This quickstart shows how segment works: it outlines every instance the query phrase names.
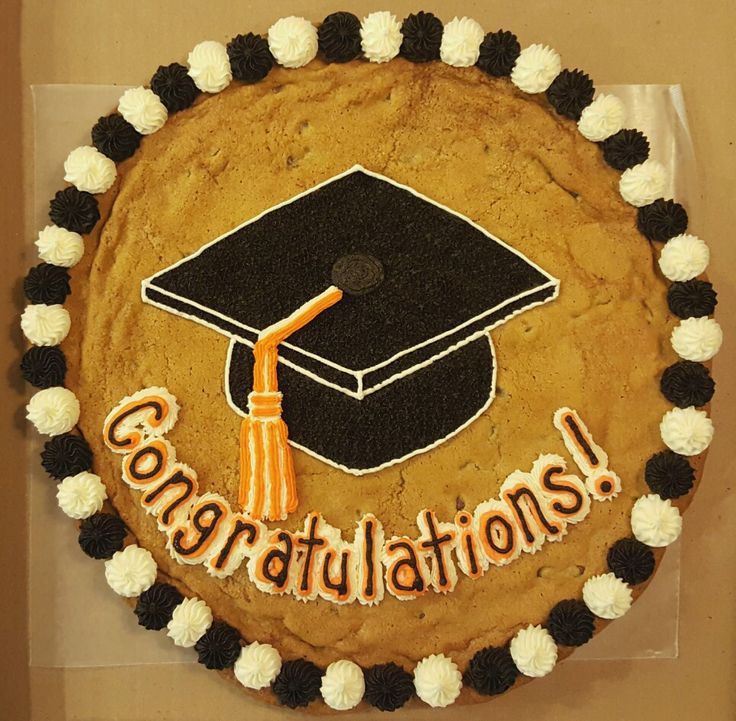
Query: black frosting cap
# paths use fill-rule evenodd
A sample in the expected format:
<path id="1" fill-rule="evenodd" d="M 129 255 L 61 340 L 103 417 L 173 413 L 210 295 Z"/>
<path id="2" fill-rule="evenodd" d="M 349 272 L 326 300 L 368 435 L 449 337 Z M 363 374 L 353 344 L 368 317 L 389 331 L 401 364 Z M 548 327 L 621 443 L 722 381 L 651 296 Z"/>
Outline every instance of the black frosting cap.
<path id="1" fill-rule="evenodd" d="M 628 584 L 635 585 L 643 582 L 650 578 L 655 569 L 655 559 L 651 548 L 634 538 L 630 537 L 618 540 L 609 550 L 607 557 L 608 567 L 614 575 Z"/>
<path id="2" fill-rule="evenodd" d="M 26 351 L 21 360 L 20 368 L 24 379 L 33 386 L 39 388 L 46 388 L 63 385 L 67 368 L 64 352 L 57 346 L 32 346 Z"/>
<path id="3" fill-rule="evenodd" d="M 80 547 L 86 555 L 96 559 L 110 559 L 114 553 L 122 549 L 127 532 L 124 524 L 118 516 L 99 512 L 82 521 L 80 526 L 78 540 Z"/>
<path id="4" fill-rule="evenodd" d="M 77 233 L 84 234 L 89 233 L 94 227 L 100 217 L 97 201 L 93 195 L 85 191 L 80 191 L 72 185 L 62 190 L 58 191 L 50 202 L 49 218 L 58 226 Z"/>
<path id="5" fill-rule="evenodd" d="M 160 66 L 151 79 L 151 90 L 159 97 L 169 113 L 175 113 L 191 106 L 201 92 L 189 75 L 186 67 L 178 63 L 172 63 L 165 66 Z"/>
<path id="6" fill-rule="evenodd" d="M 195 645 L 195 650 L 198 655 L 198 660 L 209 669 L 220 670 L 232 667 L 238 659 L 241 649 L 241 636 L 237 630 L 223 621 L 215 621 Z"/>
<path id="7" fill-rule="evenodd" d="M 249 33 L 236 35 L 227 45 L 227 50 L 233 76 L 237 80 L 248 84 L 252 84 L 260 81 L 270 72 L 274 64 L 274 59 L 270 51 L 267 41 L 259 35 Z"/>
<path id="8" fill-rule="evenodd" d="M 546 92 L 548 100 L 558 113 L 566 117 L 576 120 L 580 119 L 583 109 L 592 102 L 595 90 L 593 83 L 587 74 L 580 70 L 563 69 L 552 82 Z"/>
<path id="9" fill-rule="evenodd" d="M 63 304 L 66 298 L 71 293 L 69 273 L 66 268 L 46 263 L 40 263 L 29 270 L 23 284 L 25 296 L 33 304 Z"/>
<path id="10" fill-rule="evenodd" d="M 401 56 L 413 62 L 427 62 L 439 59 L 443 32 L 443 23 L 432 13 L 421 11 L 415 14 L 410 14 L 402 23 L 401 31 L 403 38 L 400 50 Z"/>
<path id="11" fill-rule="evenodd" d="M 480 46 L 480 52 L 477 66 L 491 76 L 509 76 L 521 51 L 521 47 L 516 36 L 511 31 L 500 30 L 486 35 Z"/>
<path id="12" fill-rule="evenodd" d="M 645 480 L 652 492 L 657 494 L 664 499 L 673 499 L 681 497 L 690 491 L 694 483 L 695 473 L 687 458 L 670 450 L 665 450 L 652 456 L 647 462 L 645 469 Z"/>
<path id="13" fill-rule="evenodd" d="M 278 675 L 272 685 L 272 689 L 281 704 L 293 709 L 306 706 L 320 695 L 322 672 L 315 664 L 303 659 L 297 659 L 284 662 Z"/>
<path id="14" fill-rule="evenodd" d="M 413 676 L 395 663 L 388 663 L 370 667 L 364 671 L 365 687 L 365 701 L 381 711 L 392 712 L 402 707 L 414 694 Z"/>
<path id="15" fill-rule="evenodd" d="M 319 49 L 327 62 L 334 63 L 345 63 L 358 57 L 361 51 L 360 21 L 354 14 L 347 12 L 335 12 L 326 17 L 318 29 L 318 37 Z"/>
<path id="16" fill-rule="evenodd" d="M 661 198 L 649 204 L 639 208 L 637 214 L 637 227 L 647 239 L 655 241 L 666 241 L 675 236 L 684 233 L 688 226 L 688 216 L 684 206 L 670 199 L 666 200 Z"/>
<path id="17" fill-rule="evenodd" d="M 92 143 L 98 150 L 115 162 L 120 162 L 132 156 L 139 147 L 142 137 L 140 133 L 117 112 L 107 116 L 101 117 L 93 127 L 91 133 Z"/>
<path id="18" fill-rule="evenodd" d="M 594 631 L 594 617 L 583 601 L 571 599 L 561 601 L 551 610 L 546 624 L 549 631 L 556 643 L 566 646 L 581 646 L 592 638 Z"/>
<path id="19" fill-rule="evenodd" d="M 488 647 L 479 651 L 472 657 L 464 676 L 464 682 L 483 695 L 499 695 L 513 686 L 519 673 L 507 648 L 503 647 Z"/>
<path id="20" fill-rule="evenodd" d="M 165 627 L 171 619 L 174 610 L 183 600 L 183 595 L 172 585 L 165 583 L 154 583 L 150 588 L 141 593 L 134 610 L 140 625 L 149 630 L 159 630 Z"/>
<path id="21" fill-rule="evenodd" d="M 605 161 L 616 170 L 622 171 L 644 162 L 649 157 L 649 143 L 646 137 L 641 131 L 634 129 L 624 129 L 611 136 L 601 143 Z"/>
<path id="22" fill-rule="evenodd" d="M 58 480 L 90 470 L 92 462 L 92 452 L 90 446 L 82 436 L 68 433 L 54 436 L 47 441 L 41 454 L 42 465 L 49 475 Z"/>
<path id="23" fill-rule="evenodd" d="M 717 294 L 710 282 L 697 279 L 680 282 L 675 282 L 669 287 L 667 295 L 668 307 L 678 318 L 701 317 L 711 315 L 714 311 L 717 304 Z"/>

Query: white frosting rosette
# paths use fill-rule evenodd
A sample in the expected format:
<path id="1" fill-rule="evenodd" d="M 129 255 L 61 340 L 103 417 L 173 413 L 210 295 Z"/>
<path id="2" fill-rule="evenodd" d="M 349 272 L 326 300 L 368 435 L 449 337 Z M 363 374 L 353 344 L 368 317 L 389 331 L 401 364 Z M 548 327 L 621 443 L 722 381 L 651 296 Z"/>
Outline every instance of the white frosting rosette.
<path id="1" fill-rule="evenodd" d="M 589 578 L 583 586 L 583 600 L 590 611 L 595 615 L 604 619 L 616 619 L 624 615 L 632 605 L 632 591 L 627 584 L 612 573 L 606 573 Z"/>
<path id="2" fill-rule="evenodd" d="M 167 634 L 173 641 L 175 645 L 183 647 L 193 647 L 211 626 L 213 622 L 213 616 L 210 609 L 202 599 L 191 597 L 183 600 L 173 611 L 172 617 L 167 626 Z"/>
<path id="3" fill-rule="evenodd" d="M 189 67 L 188 73 L 196 85 L 201 91 L 209 93 L 218 93 L 225 89 L 230 83 L 232 79 L 232 72 L 226 46 L 216 41 L 203 41 L 196 45 L 189 54 L 187 60 Z"/>
<path id="4" fill-rule="evenodd" d="M 710 445 L 714 434 L 713 424 L 706 412 L 692 406 L 685 408 L 673 408 L 664 415 L 660 424 L 660 430 L 662 439 L 669 448 L 680 455 L 691 456 L 701 453 Z"/>
<path id="5" fill-rule="evenodd" d="M 298 68 L 304 66 L 316 57 L 318 49 L 318 40 L 317 29 L 307 20 L 301 17 L 290 16 L 280 19 L 269 28 L 268 35 L 269 48 L 277 63 L 287 68 Z"/>
<path id="6" fill-rule="evenodd" d="M 622 198 L 628 203 L 636 207 L 644 206 L 663 196 L 667 187 L 667 175 L 664 166 L 656 160 L 649 159 L 624 171 L 620 177 L 619 188 Z"/>
<path id="7" fill-rule="evenodd" d="M 462 687 L 462 676 L 456 664 L 449 658 L 441 654 L 432 654 L 418 663 L 414 671 L 414 683 L 417 695 L 420 699 L 432 707 L 445 707 L 453 703 L 459 695 Z"/>
<path id="8" fill-rule="evenodd" d="M 156 579 L 157 567 L 152 555 L 149 551 L 133 544 L 114 554 L 111 559 L 105 561 L 105 576 L 109 586 L 118 594 L 125 597 L 132 597 L 137 596 L 152 586 Z"/>
<path id="9" fill-rule="evenodd" d="M 87 518 L 102 509 L 104 501 L 107 497 L 106 489 L 99 476 L 88 471 L 84 471 L 78 474 L 64 478 L 58 486 L 57 497 L 58 505 L 67 516 L 78 520 Z"/>
<path id="10" fill-rule="evenodd" d="M 723 337 L 721 327 L 715 319 L 704 317 L 683 319 L 673 330 L 671 336 L 671 344 L 676 353 L 683 359 L 692 361 L 703 362 L 712 359 L 720 349 Z"/>
<path id="11" fill-rule="evenodd" d="M 79 190 L 95 194 L 104 193 L 113 185 L 116 177 L 116 167 L 114 162 L 95 148 L 91 146 L 80 146 L 70 152 L 64 163 L 65 176 L 64 180 L 71 183 Z"/>
<path id="12" fill-rule="evenodd" d="M 62 434 L 71 431 L 79 420 L 80 404 L 74 393 L 70 390 L 63 387 L 50 387 L 36 392 L 31 398 L 26 407 L 26 418 L 33 423 L 39 433 L 53 436 Z"/>
<path id="13" fill-rule="evenodd" d="M 401 25 L 394 15 L 388 11 L 372 12 L 362 20 L 360 33 L 361 37 L 361 47 L 364 55 L 370 62 L 379 63 L 388 62 L 399 54 L 402 41 Z"/>
<path id="14" fill-rule="evenodd" d="M 71 321 L 68 311 L 61 304 L 34 304 L 26 307 L 21 316 L 21 328 L 26 338 L 33 344 L 39 346 L 52 346 L 57 345 L 65 339 L 70 329 Z"/>
<path id="15" fill-rule="evenodd" d="M 281 670 L 282 661 L 278 651 L 269 644 L 254 642 L 242 648 L 240 655 L 234 666 L 234 673 L 237 680 L 246 688 L 257 690 L 270 686 Z"/>
<path id="16" fill-rule="evenodd" d="M 528 93 L 540 93 L 548 89 L 552 82 L 561 71 L 561 59 L 559 53 L 548 46 L 539 44 L 533 44 L 521 50 L 510 76 L 513 84 L 521 90 Z"/>
<path id="17" fill-rule="evenodd" d="M 622 101 L 616 96 L 608 94 L 600 94 L 587 106 L 583 110 L 578 125 L 579 132 L 587 139 L 594 142 L 600 142 L 620 131 L 623 127 L 625 118 L 625 107 Z"/>
<path id="18" fill-rule="evenodd" d="M 679 537 L 682 527 L 682 519 L 678 508 L 672 505 L 671 500 L 666 500 L 655 494 L 650 494 L 639 498 L 634 504 L 631 514 L 631 528 L 636 539 L 651 547 L 663 547 L 671 544 Z"/>
<path id="19" fill-rule="evenodd" d="M 149 135 L 159 130 L 165 123 L 168 117 L 168 111 L 159 98 L 152 90 L 139 86 L 125 91 L 118 102 L 118 110 L 125 120 L 133 126 L 137 132 L 143 135 Z"/>
<path id="20" fill-rule="evenodd" d="M 485 35 L 483 28 L 477 21 L 467 17 L 456 17 L 444 26 L 440 50 L 440 57 L 443 62 L 454 67 L 469 67 L 475 65 L 480 55 L 480 47 Z"/>
<path id="21" fill-rule="evenodd" d="M 349 710 L 358 705 L 362 699 L 365 691 L 365 685 L 362 669 L 356 664 L 348 660 L 340 660 L 330 664 L 326 670 L 321 682 L 321 693 L 326 705 L 335 710 Z"/>
<path id="22" fill-rule="evenodd" d="M 45 262 L 62 267 L 72 267 L 80 261 L 84 252 L 83 240 L 81 235 L 55 225 L 47 225 L 39 234 L 35 244 L 38 250 L 39 257 Z"/>
<path id="23" fill-rule="evenodd" d="M 556 665 L 558 652 L 557 647 L 550 633 L 544 628 L 539 625 L 530 625 L 520 630 L 512 640 L 510 644 L 510 652 L 515 665 L 523 675 L 536 678 L 545 676 L 551 672 Z"/>
<path id="24" fill-rule="evenodd" d="M 659 265 L 663 274 L 671 281 L 686 281 L 692 279 L 706 271 L 710 258 L 710 253 L 707 244 L 697 236 L 686 234 L 681 234 L 670 239 L 662 249 L 659 260 Z"/>

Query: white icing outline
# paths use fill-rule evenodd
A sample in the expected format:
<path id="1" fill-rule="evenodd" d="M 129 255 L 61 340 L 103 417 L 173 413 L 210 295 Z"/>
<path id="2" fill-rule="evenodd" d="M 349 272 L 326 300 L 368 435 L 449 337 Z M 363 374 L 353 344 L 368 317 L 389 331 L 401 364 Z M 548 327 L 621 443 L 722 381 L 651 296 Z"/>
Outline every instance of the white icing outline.
<path id="1" fill-rule="evenodd" d="M 351 369 L 286 341 L 280 344 L 293 351 L 353 377 L 359 390 L 356 392 L 325 380 L 295 363 L 279 356 L 279 361 L 316 381 L 359 399 L 427 365 L 483 335 L 524 311 L 556 299 L 559 294 L 560 281 L 517 250 L 507 244 L 467 217 L 403 184 L 356 164 L 350 168 L 264 211 L 234 228 L 228 230 L 196 251 L 141 281 L 141 299 L 145 303 L 165 310 L 173 315 L 197 322 L 227 337 L 253 347 L 253 342 L 236 334 L 225 331 L 209 322 L 151 299 L 145 294 L 149 289 L 179 302 L 186 306 L 198 309 L 257 336 L 260 330 L 239 322 L 226 315 L 208 308 L 196 302 L 161 288 L 155 283 L 158 277 L 197 257 L 210 247 L 239 230 L 258 221 L 266 215 L 290 204 L 336 181 L 356 172 L 360 172 L 409 192 L 416 197 L 462 220 L 528 264 L 548 280 L 544 283 L 516 295 L 464 322 L 433 337 L 396 353 L 387 359 L 363 369 Z M 431 357 L 395 374 L 367 389 L 362 386 L 365 375 L 391 364 L 403 356 L 448 337 L 522 299 L 550 288 L 554 289 L 551 295 L 512 312 Z"/>
<path id="2" fill-rule="evenodd" d="M 488 398 L 480 409 L 464 423 L 453 431 L 445 436 L 424 447 L 415 450 L 399 458 L 387 461 L 377 466 L 365 469 L 353 469 L 321 455 L 289 438 L 288 441 L 291 446 L 330 466 L 355 476 L 360 476 L 379 471 L 431 450 L 458 434 L 481 416 L 490 406 L 496 395 L 497 372 L 498 366 L 496 359 L 495 348 L 492 338 L 488 335 L 493 367 Z M 229 345 L 224 378 L 224 390 L 228 405 L 239 416 L 244 418 L 248 415 L 238 407 L 233 400 L 231 395 L 228 381 L 233 347 L 236 341 L 233 339 Z M 304 373 L 310 377 L 311 374 Z"/>

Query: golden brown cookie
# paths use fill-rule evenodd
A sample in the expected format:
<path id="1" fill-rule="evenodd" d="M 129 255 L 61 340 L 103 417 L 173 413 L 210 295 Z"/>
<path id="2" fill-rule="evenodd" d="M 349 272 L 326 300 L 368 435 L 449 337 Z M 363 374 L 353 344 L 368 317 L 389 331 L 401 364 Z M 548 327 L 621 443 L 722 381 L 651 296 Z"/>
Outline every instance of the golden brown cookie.
<path id="1" fill-rule="evenodd" d="M 68 364 L 65 385 L 74 391 L 81 407 L 79 430 L 94 451 L 94 472 L 104 480 L 110 505 L 129 529 L 128 539 L 154 554 L 159 580 L 206 601 L 214 616 L 237 630 L 245 641 L 272 644 L 284 660 L 306 659 L 323 669 L 337 660 L 351 660 L 365 669 L 392 662 L 409 672 L 433 653 L 450 657 L 463 672 L 484 659 L 501 674 L 512 656 L 483 657 L 486 648 L 506 649 L 511 639 L 529 625 L 548 625 L 564 656 L 579 640 L 551 611 L 560 601 L 579 600 L 569 612 L 592 616 L 581 601 L 586 580 L 609 572 L 609 548 L 630 535 L 633 502 L 653 491 L 644 479 L 646 462 L 664 448 L 659 423 L 672 405 L 658 387 L 662 372 L 678 360 L 668 338 L 677 320 L 667 304 L 667 285 L 657 265 L 658 248 L 637 229 L 637 210 L 621 198 L 618 173 L 607 165 L 598 146 L 582 137 L 574 121 L 557 114 L 543 95 L 530 95 L 480 70 L 397 59 L 382 67 L 369 63 L 326 64 L 318 59 L 297 71 L 276 67 L 257 84 L 234 83 L 218 94 L 199 97 L 192 107 L 172 115 L 160 130 L 143 138 L 136 155 L 118 164 L 114 187 L 99 198 L 102 220 L 87 237 L 84 258 L 72 269 L 71 330 L 62 345 Z M 464 517 L 501 493 L 504 482 L 514 471 L 528 472 L 541 454 L 561 455 L 569 473 L 592 478 L 584 454 L 592 449 L 607 453 L 611 475 L 599 476 L 587 516 L 535 550 L 478 574 L 459 573 L 455 589 L 403 601 L 387 592 L 381 603 L 336 605 L 322 598 L 302 602 L 293 596 L 263 593 L 249 576 L 245 562 L 225 579 L 208 575 L 204 566 L 179 564 L 167 550 L 167 537 L 141 505 L 144 495 L 122 479 L 121 458 L 105 446 L 102 430 L 109 412 L 124 398 L 146 387 L 166 388 L 182 406 L 176 424 L 165 434 L 179 461 L 196 470 L 199 494 L 217 494 L 238 510 L 240 418 L 228 404 L 223 388 L 227 337 L 141 301 L 141 282 L 243 223 L 356 165 L 410 188 L 468 218 L 559 279 L 559 296 L 494 329 L 496 398 L 468 427 L 437 447 L 379 471 L 356 476 L 294 449 L 299 506 L 286 519 L 266 524 L 296 534 L 314 511 L 352 542 L 358 520 L 371 513 L 381 522 L 386 537 L 418 538 L 417 513 L 428 508 L 460 534 Z M 480 700 L 502 688 L 467 677 L 461 701 Z M 565 407 L 576 410 L 566 436 L 580 448 L 572 455 L 552 417 Z M 637 597 L 649 573 L 630 582 Z M 683 494 L 671 502 L 683 511 L 690 497 Z M 667 469 L 651 468 L 649 478 L 667 476 Z M 267 689 L 257 693 L 272 703 L 274 698 Z M 677 371 L 673 384 L 688 385 Z M 691 462 L 699 475 L 702 457 Z"/>

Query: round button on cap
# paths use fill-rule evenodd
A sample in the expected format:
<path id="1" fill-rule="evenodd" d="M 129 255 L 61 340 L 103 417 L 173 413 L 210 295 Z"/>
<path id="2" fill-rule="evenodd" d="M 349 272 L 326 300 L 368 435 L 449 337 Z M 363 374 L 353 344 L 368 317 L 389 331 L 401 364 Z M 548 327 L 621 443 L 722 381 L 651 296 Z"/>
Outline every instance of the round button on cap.
<path id="1" fill-rule="evenodd" d="M 331 273 L 332 283 L 346 293 L 352 295 L 363 295 L 377 288 L 382 282 L 384 278 L 384 271 L 381 262 L 373 256 L 366 254 L 349 254 L 340 257 L 333 265 Z"/>

